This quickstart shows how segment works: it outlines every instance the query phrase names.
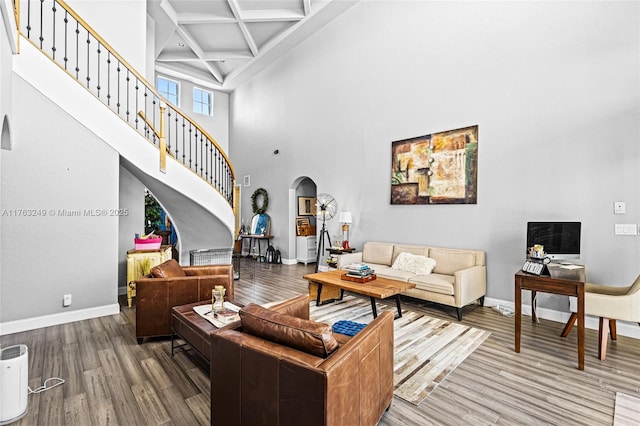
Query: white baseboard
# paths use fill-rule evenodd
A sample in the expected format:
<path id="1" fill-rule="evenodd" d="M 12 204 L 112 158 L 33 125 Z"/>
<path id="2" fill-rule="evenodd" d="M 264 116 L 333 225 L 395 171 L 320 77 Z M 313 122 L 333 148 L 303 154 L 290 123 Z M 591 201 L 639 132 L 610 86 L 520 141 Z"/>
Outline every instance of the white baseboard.
<path id="1" fill-rule="evenodd" d="M 538 317 L 544 319 L 562 323 L 566 323 L 570 316 L 570 312 L 563 312 L 545 308 L 537 307 L 536 312 Z M 635 323 L 617 321 L 617 334 L 633 338 L 640 339 L 640 327 Z M 506 306 L 515 309 L 514 302 L 491 298 L 485 298 L 484 306 L 491 307 L 499 305 Z M 587 315 L 585 319 L 585 327 L 594 330 L 598 330 L 599 324 L 599 318 Z M 531 305 L 522 305 L 522 315 L 532 316 Z"/>
<path id="2" fill-rule="evenodd" d="M 0 323 L 0 336 L 56 325 L 77 321 L 89 319 L 104 316 L 118 314 L 120 311 L 120 305 L 117 303 L 114 304 L 101 306 L 91 308 L 83 309 L 31 318 Z"/>

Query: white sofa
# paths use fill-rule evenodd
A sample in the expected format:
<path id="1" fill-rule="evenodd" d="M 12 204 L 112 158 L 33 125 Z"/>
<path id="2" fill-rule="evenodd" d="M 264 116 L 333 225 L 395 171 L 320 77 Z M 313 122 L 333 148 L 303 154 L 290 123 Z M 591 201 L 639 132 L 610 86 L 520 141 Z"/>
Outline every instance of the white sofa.
<path id="1" fill-rule="evenodd" d="M 338 256 L 338 269 L 343 269 L 348 265 L 355 262 L 364 262 L 372 268 L 377 276 L 416 284 L 415 288 L 401 293 L 408 296 L 449 306 L 456 307 L 458 320 L 462 320 L 462 307 L 477 301 L 483 306 L 486 290 L 486 273 L 485 252 L 478 250 L 454 249 L 380 242 L 365 242 L 362 252 L 349 253 Z M 435 266 L 430 274 L 425 275 L 392 268 L 398 256 L 402 252 L 428 257 L 435 260 Z"/>

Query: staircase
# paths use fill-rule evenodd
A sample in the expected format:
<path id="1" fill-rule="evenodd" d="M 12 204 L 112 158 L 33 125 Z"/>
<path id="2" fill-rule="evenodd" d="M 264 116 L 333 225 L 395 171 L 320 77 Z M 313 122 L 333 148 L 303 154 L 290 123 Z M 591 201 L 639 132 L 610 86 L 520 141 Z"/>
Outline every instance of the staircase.
<path id="1" fill-rule="evenodd" d="M 228 158 L 215 141 L 199 125 L 161 97 L 152 86 L 116 52 L 64 2 L 51 0 L 37 1 L 27 1 L 18 13 L 20 33 L 23 37 L 19 54 L 14 59 L 14 72 L 97 135 L 120 155 L 120 164 L 148 188 L 170 217 L 178 235 L 181 262 L 185 263 L 192 249 L 231 247 L 235 228 L 234 210 L 234 173 Z"/>

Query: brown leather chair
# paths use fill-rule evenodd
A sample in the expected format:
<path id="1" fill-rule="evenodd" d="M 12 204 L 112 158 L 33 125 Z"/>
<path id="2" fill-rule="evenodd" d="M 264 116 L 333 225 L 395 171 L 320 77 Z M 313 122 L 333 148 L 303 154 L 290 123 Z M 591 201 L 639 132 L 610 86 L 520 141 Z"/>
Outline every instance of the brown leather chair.
<path id="1" fill-rule="evenodd" d="M 390 406 L 393 395 L 393 314 L 385 311 L 352 338 L 332 332 L 330 326 L 309 321 L 309 297 L 304 295 L 267 309 L 251 304 L 241 310 L 241 322 L 234 328 L 211 334 L 211 424 L 238 425 L 375 425 Z"/>
<path id="2" fill-rule="evenodd" d="M 212 289 L 217 285 L 222 285 L 226 288 L 225 301 L 233 300 L 234 296 L 233 266 L 229 264 L 196 266 L 180 266 L 176 260 L 172 259 L 152 268 L 149 275 L 136 279 L 136 337 L 139 344 L 145 337 L 162 336 L 171 336 L 171 307 L 212 299 Z"/>

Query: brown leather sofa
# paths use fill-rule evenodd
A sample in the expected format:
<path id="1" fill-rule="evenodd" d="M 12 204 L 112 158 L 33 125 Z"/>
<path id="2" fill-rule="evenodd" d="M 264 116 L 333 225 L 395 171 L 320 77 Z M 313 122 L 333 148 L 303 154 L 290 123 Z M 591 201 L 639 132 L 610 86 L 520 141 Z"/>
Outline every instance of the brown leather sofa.
<path id="1" fill-rule="evenodd" d="M 225 301 L 233 300 L 234 294 L 233 266 L 229 264 L 219 265 L 189 266 L 180 266 L 176 260 L 172 259 L 152 268 L 149 275 L 136 279 L 136 337 L 139 344 L 145 337 L 162 336 L 171 336 L 171 307 L 212 299 L 212 289 L 217 285 L 222 285 L 226 288 Z"/>
<path id="2" fill-rule="evenodd" d="M 250 304 L 241 310 L 241 322 L 234 328 L 211 334 L 211 424 L 229 425 L 375 425 L 390 406 L 393 395 L 393 314 L 385 311 L 352 338 L 332 332 L 330 326 L 309 321 L 309 298 L 305 294 L 268 309 Z"/>

